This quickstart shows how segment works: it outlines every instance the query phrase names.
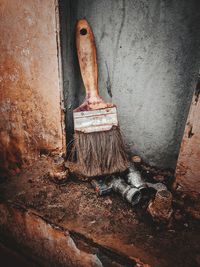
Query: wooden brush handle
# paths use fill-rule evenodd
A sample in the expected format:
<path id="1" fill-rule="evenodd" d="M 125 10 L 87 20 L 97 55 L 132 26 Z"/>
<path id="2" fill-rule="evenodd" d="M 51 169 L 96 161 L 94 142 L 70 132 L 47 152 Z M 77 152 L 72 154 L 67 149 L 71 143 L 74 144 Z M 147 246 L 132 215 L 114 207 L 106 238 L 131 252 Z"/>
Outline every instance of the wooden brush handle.
<path id="1" fill-rule="evenodd" d="M 103 109 L 109 107 L 113 107 L 114 105 L 110 103 L 105 103 L 99 95 L 98 88 L 98 73 L 96 55 L 96 50 L 93 32 L 87 21 L 84 19 L 82 19 L 77 22 L 76 29 L 76 42 L 78 58 L 82 77 L 86 92 L 86 96 L 84 101 L 81 106 L 80 106 L 74 110 L 75 112 L 89 110 L 94 110 Z"/>
<path id="2" fill-rule="evenodd" d="M 91 28 L 88 23 L 85 19 L 82 19 L 77 22 L 76 29 L 76 41 L 77 51 L 79 62 L 81 73 L 85 88 L 86 92 L 86 98 L 97 97 L 98 97 L 98 73 L 96 57 L 96 50 L 94 36 Z"/>

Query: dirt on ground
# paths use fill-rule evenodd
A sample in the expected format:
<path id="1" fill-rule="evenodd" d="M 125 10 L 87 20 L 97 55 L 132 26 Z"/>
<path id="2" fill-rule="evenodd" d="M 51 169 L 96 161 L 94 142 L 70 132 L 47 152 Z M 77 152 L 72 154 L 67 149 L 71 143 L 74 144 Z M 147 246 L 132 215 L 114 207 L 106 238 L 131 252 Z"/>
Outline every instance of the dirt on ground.
<path id="1" fill-rule="evenodd" d="M 149 201 L 154 198 L 156 192 L 150 191 L 144 193 L 143 197 L 139 204 L 133 207 L 119 196 L 115 192 L 105 196 L 97 196 L 89 181 L 82 179 L 78 175 L 74 175 L 72 166 L 66 173 L 67 177 L 61 179 L 52 176 L 52 171 L 55 171 L 55 159 L 44 156 L 32 166 L 10 178 L 1 182 L 0 187 L 0 202 L 4 201 L 16 203 L 29 209 L 35 210 L 42 215 L 45 219 L 53 224 L 58 225 L 76 234 L 84 235 L 86 239 L 95 241 L 95 242 L 112 248 L 130 256 L 140 258 L 143 262 L 147 263 L 151 266 L 159 267 L 196 267 L 200 266 L 200 223 L 187 215 L 183 209 L 174 198 L 173 203 L 173 215 L 168 223 L 162 223 L 154 222 L 151 217 L 146 211 Z M 144 164 L 140 163 L 135 165 L 140 171 L 147 182 L 163 182 L 170 190 L 172 185 L 173 175 L 170 171 L 163 171 L 152 168 Z"/>

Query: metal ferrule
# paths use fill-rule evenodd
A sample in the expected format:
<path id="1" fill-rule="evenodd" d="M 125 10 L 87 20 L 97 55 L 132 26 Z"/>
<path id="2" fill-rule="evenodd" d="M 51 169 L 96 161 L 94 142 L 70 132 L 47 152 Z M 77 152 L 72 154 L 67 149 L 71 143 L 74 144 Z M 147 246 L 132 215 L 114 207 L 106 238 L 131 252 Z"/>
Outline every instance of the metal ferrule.
<path id="1" fill-rule="evenodd" d="M 116 107 L 110 107 L 112 108 L 108 108 L 96 110 L 87 111 L 75 112 L 73 113 L 74 121 L 74 125 L 75 131 L 80 131 L 86 133 L 111 130 L 110 129 L 114 126 L 118 126 L 117 112 Z"/>

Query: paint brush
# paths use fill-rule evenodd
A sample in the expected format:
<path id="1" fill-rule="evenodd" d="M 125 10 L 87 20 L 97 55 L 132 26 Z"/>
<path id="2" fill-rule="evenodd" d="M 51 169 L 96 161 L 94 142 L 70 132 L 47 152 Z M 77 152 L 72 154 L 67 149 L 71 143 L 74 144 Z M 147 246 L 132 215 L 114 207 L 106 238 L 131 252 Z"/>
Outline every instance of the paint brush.
<path id="1" fill-rule="evenodd" d="M 117 111 L 116 106 L 113 104 L 104 102 L 102 98 L 99 96 L 98 87 L 98 74 L 96 56 L 96 50 L 93 32 L 86 19 L 82 19 L 77 22 L 76 29 L 76 43 L 77 51 L 81 74 L 85 88 L 86 95 L 84 102 L 77 108 L 73 111 L 74 125 L 74 149 L 76 153 L 77 162 L 82 174 L 89 177 L 105 175 L 125 171 L 128 167 L 128 163 L 124 145 L 118 124 Z"/>

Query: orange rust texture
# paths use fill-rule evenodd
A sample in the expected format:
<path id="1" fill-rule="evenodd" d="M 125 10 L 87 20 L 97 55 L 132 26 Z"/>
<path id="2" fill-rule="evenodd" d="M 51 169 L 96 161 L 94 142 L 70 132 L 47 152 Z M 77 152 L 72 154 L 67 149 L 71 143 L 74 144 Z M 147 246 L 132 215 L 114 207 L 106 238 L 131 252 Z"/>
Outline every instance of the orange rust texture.
<path id="1" fill-rule="evenodd" d="M 43 263 L 42 266 L 65 266 L 96 267 L 101 267 L 103 266 L 101 262 L 95 254 L 86 253 L 78 248 L 73 240 L 69 235 L 68 231 L 63 231 L 55 228 L 35 214 L 31 212 L 21 211 L 5 204 L 0 204 L 0 226 L 5 232 L 5 237 L 10 235 L 11 239 L 12 238 L 19 243 L 18 244 L 25 248 L 25 250 L 30 251 L 32 256 L 34 256 Z"/>
<path id="2" fill-rule="evenodd" d="M 200 83 L 198 83 L 196 91 L 194 95 L 191 106 L 187 121 L 185 130 L 182 142 L 178 161 L 176 171 L 176 183 L 180 185 L 180 190 L 189 195 L 193 197 L 199 201 L 200 189 L 200 102 L 199 95 Z"/>
<path id="3" fill-rule="evenodd" d="M 44 151 L 61 150 L 63 145 L 61 121 L 60 94 L 56 34 L 55 4 L 53 0 L 45 0 L 41 1 L 29 0 L 10 1 L 2 0 L 0 4 L 0 29 L 1 33 L 0 46 L 0 117 L 0 166 L 1 172 L 11 170 L 18 170 L 23 164 L 32 162 L 38 156 L 39 152 Z"/>

